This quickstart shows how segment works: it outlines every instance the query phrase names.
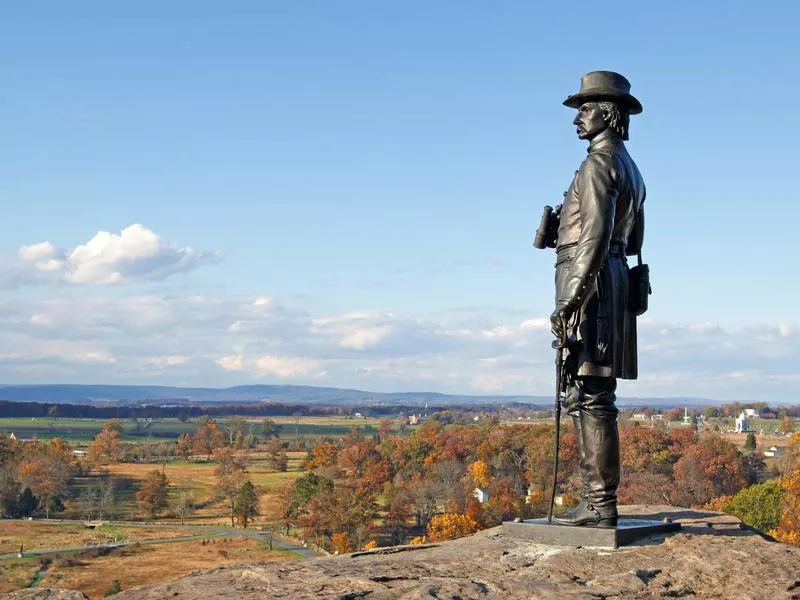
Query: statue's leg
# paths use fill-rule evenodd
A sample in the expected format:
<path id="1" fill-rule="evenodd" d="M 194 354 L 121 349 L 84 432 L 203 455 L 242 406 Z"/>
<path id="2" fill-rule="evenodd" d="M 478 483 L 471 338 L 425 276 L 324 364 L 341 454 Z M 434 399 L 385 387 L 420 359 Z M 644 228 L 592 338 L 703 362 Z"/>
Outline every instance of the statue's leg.
<path id="1" fill-rule="evenodd" d="M 612 378 L 582 377 L 571 387 L 568 397 L 568 410 L 575 424 L 581 461 L 580 466 L 582 477 L 582 500 L 579 505 L 556 518 L 561 524 L 598 526 L 615 526 L 617 521 L 616 493 L 619 482 L 619 439 L 617 425 L 618 410 L 615 405 L 616 380 Z"/>
<path id="2" fill-rule="evenodd" d="M 620 462 L 619 439 L 617 420 L 618 410 L 615 405 L 616 380 L 612 378 L 586 377 L 583 382 L 583 402 L 581 406 L 581 422 L 586 468 L 585 472 L 587 493 L 586 499 L 599 513 L 602 517 L 617 519 L 617 491 L 620 475 Z"/>

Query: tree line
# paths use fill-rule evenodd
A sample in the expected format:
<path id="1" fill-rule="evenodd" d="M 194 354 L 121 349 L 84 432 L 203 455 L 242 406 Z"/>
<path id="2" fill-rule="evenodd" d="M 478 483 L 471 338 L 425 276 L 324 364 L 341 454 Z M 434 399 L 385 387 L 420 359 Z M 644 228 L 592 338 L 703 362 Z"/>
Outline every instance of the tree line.
<path id="1" fill-rule="evenodd" d="M 501 425 L 489 418 L 477 425 L 445 424 L 433 418 L 412 432 L 399 433 L 384 419 L 374 437 L 355 431 L 341 438 L 318 441 L 311 447 L 303 476 L 279 491 L 278 514 L 287 532 L 294 526 L 308 540 L 331 550 L 357 549 L 378 538 L 393 544 L 455 537 L 517 517 L 528 518 L 546 514 L 552 464 L 552 425 Z M 743 452 L 714 432 L 699 432 L 692 428 L 648 428 L 630 425 L 621 428 L 622 483 L 618 495 L 622 504 L 668 504 L 691 507 L 704 505 L 718 498 L 733 498 L 742 490 L 771 481 L 780 481 L 785 473 L 768 467 L 754 452 Z M 577 468 L 579 457 L 575 431 L 568 425 L 562 439 L 559 490 L 564 507 L 577 504 L 581 483 Z M 476 489 L 480 489 L 483 502 L 477 497 Z"/>

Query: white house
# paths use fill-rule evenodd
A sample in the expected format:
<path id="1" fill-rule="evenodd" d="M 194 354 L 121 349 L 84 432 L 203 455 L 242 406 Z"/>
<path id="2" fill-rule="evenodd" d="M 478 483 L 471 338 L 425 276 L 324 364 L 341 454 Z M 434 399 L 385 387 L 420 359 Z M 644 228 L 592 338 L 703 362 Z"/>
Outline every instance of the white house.
<path id="1" fill-rule="evenodd" d="M 646 421 L 648 418 L 646 414 L 642 413 L 636 413 L 632 415 L 632 420 L 639 421 Z"/>
<path id="2" fill-rule="evenodd" d="M 654 421 L 663 421 L 663 414 L 654 414 L 649 418 Z"/>
<path id="3" fill-rule="evenodd" d="M 753 418 L 758 416 L 758 411 L 754 409 L 748 408 L 743 411 L 745 415 L 749 418 Z"/>
<path id="4" fill-rule="evenodd" d="M 489 497 L 488 490 L 485 488 L 480 487 L 476 487 L 473 491 L 472 495 L 477 499 L 480 504 L 484 503 L 488 501 Z"/>
<path id="5" fill-rule="evenodd" d="M 763 452 L 765 457 L 774 457 L 781 456 L 785 454 L 785 449 L 779 447 L 773 446 Z"/>
<path id="6" fill-rule="evenodd" d="M 736 419 L 736 423 L 735 427 L 734 432 L 739 433 L 745 433 L 750 431 L 750 422 L 744 410 Z"/>

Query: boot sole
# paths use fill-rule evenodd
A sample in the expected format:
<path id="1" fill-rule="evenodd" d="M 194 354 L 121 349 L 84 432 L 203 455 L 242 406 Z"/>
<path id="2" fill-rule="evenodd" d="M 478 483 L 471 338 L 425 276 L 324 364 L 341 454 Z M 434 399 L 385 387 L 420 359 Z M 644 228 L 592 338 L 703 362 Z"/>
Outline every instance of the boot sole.
<path id="1" fill-rule="evenodd" d="M 552 520 L 560 525 L 568 526 L 585 527 L 610 528 L 616 528 L 618 523 L 618 518 L 602 518 L 598 520 L 594 519 L 575 521 L 563 521 L 554 517 Z"/>

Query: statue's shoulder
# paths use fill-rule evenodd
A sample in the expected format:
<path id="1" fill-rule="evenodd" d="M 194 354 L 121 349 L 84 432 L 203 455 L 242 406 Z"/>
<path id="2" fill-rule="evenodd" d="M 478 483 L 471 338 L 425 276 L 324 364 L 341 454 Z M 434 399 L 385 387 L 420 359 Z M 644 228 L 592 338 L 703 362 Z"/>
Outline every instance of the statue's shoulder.
<path id="1" fill-rule="evenodd" d="M 580 166 L 580 172 L 587 174 L 594 172 L 603 172 L 610 171 L 612 172 L 616 170 L 616 162 L 617 158 L 613 149 L 604 149 L 591 150 Z"/>

